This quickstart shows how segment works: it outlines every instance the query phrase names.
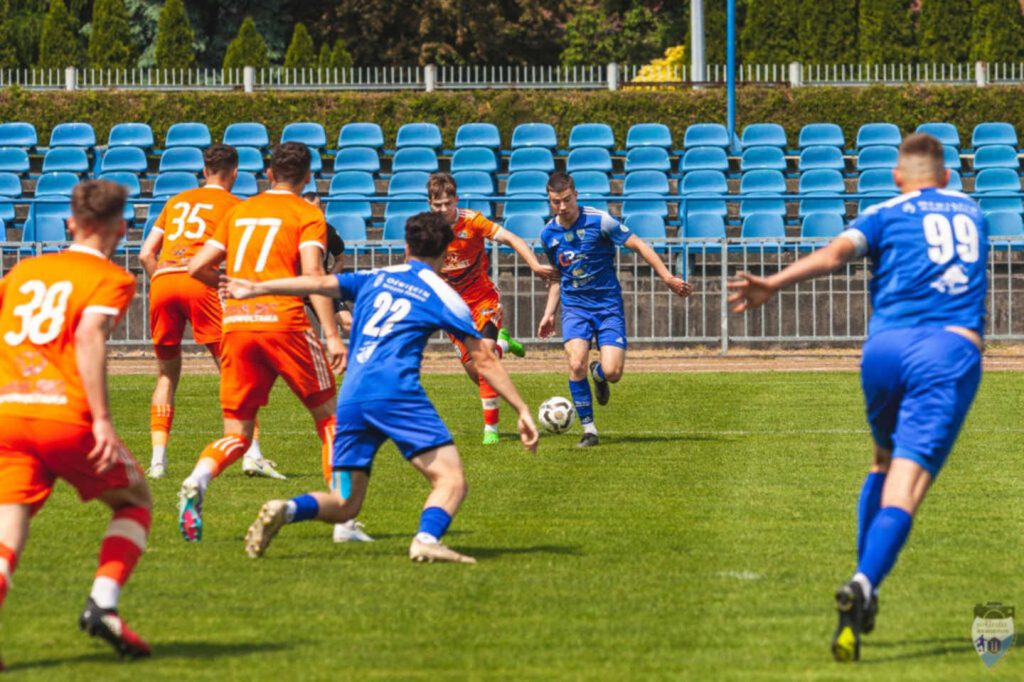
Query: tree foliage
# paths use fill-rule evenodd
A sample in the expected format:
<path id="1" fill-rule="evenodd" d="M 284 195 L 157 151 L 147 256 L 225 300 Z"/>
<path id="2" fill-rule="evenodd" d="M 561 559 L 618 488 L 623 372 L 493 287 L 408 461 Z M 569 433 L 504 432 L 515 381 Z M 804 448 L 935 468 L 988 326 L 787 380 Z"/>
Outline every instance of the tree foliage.
<path id="1" fill-rule="evenodd" d="M 898 63 L 913 63 L 916 57 L 914 24 L 911 9 L 912 2 L 905 0 L 861 0 L 860 5 L 859 30 L 858 42 L 861 62 L 871 64 Z"/>
<path id="2" fill-rule="evenodd" d="M 15 33 L 16 29 L 11 12 L 9 0 L 0 0 L 0 68 L 6 69 L 18 67 L 18 57 L 15 45 Z"/>
<path id="3" fill-rule="evenodd" d="M 1018 62 L 1024 60 L 1024 21 L 1022 17 L 1018 0 L 976 0 L 976 4 L 972 32 L 972 49 L 970 55 L 971 59 L 989 62 Z"/>
<path id="4" fill-rule="evenodd" d="M 252 17 L 246 17 L 243 21 L 237 36 L 228 46 L 223 65 L 223 69 L 241 68 L 248 66 L 263 68 L 269 65 L 266 43 L 258 31 L 255 22 Z"/>
<path id="5" fill-rule="evenodd" d="M 304 24 L 298 22 L 294 28 L 291 41 L 285 55 L 284 66 L 289 69 L 304 68 L 313 68 L 316 64 L 317 56 L 314 49 L 313 41 Z"/>
<path id="6" fill-rule="evenodd" d="M 612 10 L 597 0 L 583 0 L 574 6 L 572 15 L 566 24 L 563 50 L 560 56 L 561 63 L 566 66 L 583 65 L 598 65 L 612 62 L 626 64 L 643 64 L 658 56 L 664 49 L 670 38 L 669 30 L 670 22 L 644 5 L 636 4 L 620 14 Z"/>
<path id="7" fill-rule="evenodd" d="M 749 0 L 741 37 L 743 61 L 751 63 L 786 63 L 800 58 L 800 49 L 797 38 L 797 6 L 793 0 Z"/>
<path id="8" fill-rule="evenodd" d="M 47 14 L 42 24 L 42 31 L 40 37 L 38 67 L 43 68 L 63 68 L 69 66 L 82 66 L 84 61 L 83 49 L 79 38 L 78 23 L 62 0 L 51 0 Z"/>
<path id="9" fill-rule="evenodd" d="M 155 58 L 155 63 L 158 68 L 165 69 L 187 69 L 193 65 L 195 58 L 193 47 L 194 34 L 186 12 L 183 0 L 168 0 L 164 5 L 160 13 L 157 28 Z"/>
<path id="10" fill-rule="evenodd" d="M 840 64 L 850 64 L 858 61 L 858 9 L 857 0 L 799 0 L 797 36 L 801 61 L 809 63 Z"/>
<path id="11" fill-rule="evenodd" d="M 131 39 L 127 9 L 123 0 L 97 0 L 94 4 L 88 48 L 89 67 L 98 68 L 126 69 L 134 66 L 135 57 L 130 43 Z"/>
<path id="12" fill-rule="evenodd" d="M 926 63 L 966 62 L 969 58 L 971 49 L 971 27 L 973 11 L 972 2 L 965 0 L 926 0 L 921 6 L 919 18 L 919 46 L 918 53 L 920 60 Z"/>

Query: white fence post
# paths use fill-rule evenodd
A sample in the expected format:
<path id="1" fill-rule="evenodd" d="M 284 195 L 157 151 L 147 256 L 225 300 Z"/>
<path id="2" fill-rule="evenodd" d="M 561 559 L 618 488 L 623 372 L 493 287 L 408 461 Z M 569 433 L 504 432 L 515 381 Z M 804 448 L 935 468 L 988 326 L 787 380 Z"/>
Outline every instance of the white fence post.
<path id="1" fill-rule="evenodd" d="M 424 67 L 424 72 L 425 92 L 434 92 L 436 88 L 436 65 L 432 64 L 429 64 Z"/>
<path id="2" fill-rule="evenodd" d="M 978 60 L 975 64 L 975 79 L 977 87 L 982 87 L 986 86 L 988 82 L 987 75 L 986 63 Z"/>
<path id="3" fill-rule="evenodd" d="M 619 84 L 619 65 L 615 63 L 609 63 L 607 66 L 607 73 L 608 91 L 614 91 L 618 90 Z"/>
<path id="4" fill-rule="evenodd" d="M 798 62 L 791 62 L 789 65 L 789 78 L 790 86 L 795 88 L 803 86 L 802 69 L 802 64 Z"/>
<path id="5" fill-rule="evenodd" d="M 243 69 L 243 88 L 245 93 L 254 93 L 255 77 L 255 68 L 251 66 L 245 66 Z"/>
<path id="6" fill-rule="evenodd" d="M 71 66 L 65 68 L 65 90 L 72 91 L 76 90 L 77 82 L 77 71 L 75 67 Z"/>

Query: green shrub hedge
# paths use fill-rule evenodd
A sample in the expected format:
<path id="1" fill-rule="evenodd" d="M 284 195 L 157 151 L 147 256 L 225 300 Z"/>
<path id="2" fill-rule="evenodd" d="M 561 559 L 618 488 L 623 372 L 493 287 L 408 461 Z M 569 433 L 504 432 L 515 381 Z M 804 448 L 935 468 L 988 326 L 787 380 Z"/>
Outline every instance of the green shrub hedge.
<path id="1" fill-rule="evenodd" d="M 472 121 L 490 121 L 500 127 L 506 147 L 516 124 L 534 121 L 553 123 L 563 145 L 573 124 L 589 121 L 606 122 L 614 128 L 620 146 L 630 125 L 641 122 L 663 122 L 672 129 L 677 145 L 681 146 L 685 128 L 692 123 L 726 120 L 725 90 L 721 88 L 675 91 L 506 91 L 349 93 L 260 92 L 255 94 L 191 92 L 31 92 L 12 87 L 0 91 L 0 120 L 33 122 L 44 145 L 53 126 L 64 121 L 88 121 L 94 126 L 99 141 L 105 141 L 111 126 L 122 121 L 148 121 L 159 142 L 172 122 L 195 121 L 207 122 L 216 140 L 231 121 L 263 121 L 275 140 L 286 123 L 297 121 L 318 121 L 325 125 L 332 147 L 342 123 L 373 120 L 381 125 L 390 145 L 400 124 L 417 120 L 437 123 L 442 129 L 446 145 L 451 145 L 458 125 Z M 851 146 L 859 126 L 870 121 L 890 121 L 906 132 L 927 121 L 950 121 L 958 126 L 965 146 L 969 146 L 972 127 L 983 121 L 1009 121 L 1024 131 L 1024 87 L 876 87 L 860 88 L 741 88 L 737 94 L 737 125 L 768 121 L 784 125 L 791 145 L 795 145 L 800 127 L 806 123 L 828 121 L 841 125 Z"/>

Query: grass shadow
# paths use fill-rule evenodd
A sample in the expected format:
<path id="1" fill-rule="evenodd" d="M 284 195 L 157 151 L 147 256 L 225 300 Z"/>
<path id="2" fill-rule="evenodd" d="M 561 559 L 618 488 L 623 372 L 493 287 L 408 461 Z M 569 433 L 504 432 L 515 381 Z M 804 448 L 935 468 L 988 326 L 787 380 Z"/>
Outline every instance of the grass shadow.
<path id="1" fill-rule="evenodd" d="M 193 659 L 209 659 L 248 655 L 289 649 L 295 643 L 265 642 L 246 642 L 218 643 L 198 641 L 175 641 L 161 642 L 152 643 L 154 659 L 180 658 Z M 6 672 L 12 672 L 51 668 L 59 666 L 86 663 L 102 663 L 146 665 L 146 658 L 135 661 L 123 661 L 110 651 L 97 651 L 75 656 L 48 658 L 22 663 L 14 662 L 6 667 Z"/>
<path id="2" fill-rule="evenodd" d="M 579 546 L 573 545 L 540 545 L 524 547 L 469 547 L 459 545 L 456 549 L 461 552 L 477 558 L 495 558 L 508 555 L 547 554 L 567 556 L 582 556 L 582 552 Z"/>
<path id="3" fill-rule="evenodd" d="M 939 638 L 893 641 L 865 642 L 865 646 L 869 651 L 873 648 L 886 648 L 909 647 L 917 645 L 934 645 L 925 649 L 875 658 L 861 659 L 860 664 L 883 664 L 898 661 L 953 655 L 975 654 L 976 652 L 972 644 L 965 637 Z"/>

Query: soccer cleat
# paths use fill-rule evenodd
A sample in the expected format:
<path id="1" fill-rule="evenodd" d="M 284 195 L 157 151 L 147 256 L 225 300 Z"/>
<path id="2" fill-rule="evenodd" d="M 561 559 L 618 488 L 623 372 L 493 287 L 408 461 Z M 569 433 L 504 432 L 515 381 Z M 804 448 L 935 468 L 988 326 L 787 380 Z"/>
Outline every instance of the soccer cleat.
<path id="1" fill-rule="evenodd" d="M 879 600 L 877 591 L 874 591 L 871 599 L 864 612 L 864 616 L 861 630 L 862 634 L 869 634 L 874 630 L 876 617 L 879 609 Z"/>
<path id="2" fill-rule="evenodd" d="M 498 333 L 498 339 L 505 341 L 508 347 L 508 351 L 514 355 L 521 358 L 525 356 L 526 352 L 525 348 L 522 343 L 515 339 L 513 339 L 507 329 L 501 328 Z"/>
<path id="3" fill-rule="evenodd" d="M 576 446 L 581 448 L 592 447 L 599 445 L 599 439 L 597 434 L 589 433 L 585 432 Z"/>
<path id="4" fill-rule="evenodd" d="M 609 402 L 610 396 L 610 390 L 609 381 L 596 379 L 595 368 L 600 366 L 599 361 L 593 361 L 589 367 L 593 381 L 598 404 L 604 406 Z"/>
<path id="5" fill-rule="evenodd" d="M 374 542 L 374 539 L 365 533 L 363 524 L 354 519 L 344 523 L 335 524 L 333 532 L 333 540 L 335 543 L 356 542 Z"/>
<path id="6" fill-rule="evenodd" d="M 166 468 L 164 462 L 152 462 L 150 468 L 147 470 L 146 475 L 150 480 L 158 480 L 164 478 L 166 472 Z"/>
<path id="7" fill-rule="evenodd" d="M 182 483 L 179 493 L 179 528 L 186 542 L 197 542 L 202 539 L 203 523 L 201 518 L 203 498 L 203 494 L 198 484 L 187 479 Z"/>
<path id="8" fill-rule="evenodd" d="M 249 557 L 254 559 L 263 555 L 274 537 L 287 521 L 286 517 L 287 501 L 283 500 L 270 500 L 261 507 L 256 519 L 249 528 L 245 537 L 245 550 Z"/>
<path id="9" fill-rule="evenodd" d="M 286 480 L 286 476 L 280 473 L 276 469 L 276 463 L 263 457 L 262 455 L 251 456 L 247 452 L 243 459 L 242 467 L 243 471 L 247 476 L 254 477 L 264 477 L 279 480 Z"/>
<path id="10" fill-rule="evenodd" d="M 850 581 L 841 586 L 835 593 L 836 607 L 839 618 L 837 627 L 832 642 L 832 652 L 834 659 L 838 662 L 851 662 L 859 660 L 860 648 L 860 639 L 863 628 L 865 609 L 865 599 L 860 585 L 854 581 Z"/>
<path id="11" fill-rule="evenodd" d="M 150 647 L 144 640 L 131 630 L 118 614 L 117 609 L 101 609 L 90 596 L 86 602 L 84 609 L 79 619 L 79 628 L 93 637 L 100 637 L 110 644 L 121 657 L 138 658 L 147 657 L 151 655 Z"/>
<path id="12" fill-rule="evenodd" d="M 409 551 L 409 556 L 412 561 L 421 563 L 446 562 L 472 564 L 476 564 L 476 558 L 461 554 L 440 543 L 425 543 L 413 538 Z"/>
<path id="13" fill-rule="evenodd" d="M 486 430 L 483 432 L 482 445 L 494 445 L 499 443 L 500 439 L 499 433 L 495 431 L 490 431 Z"/>

